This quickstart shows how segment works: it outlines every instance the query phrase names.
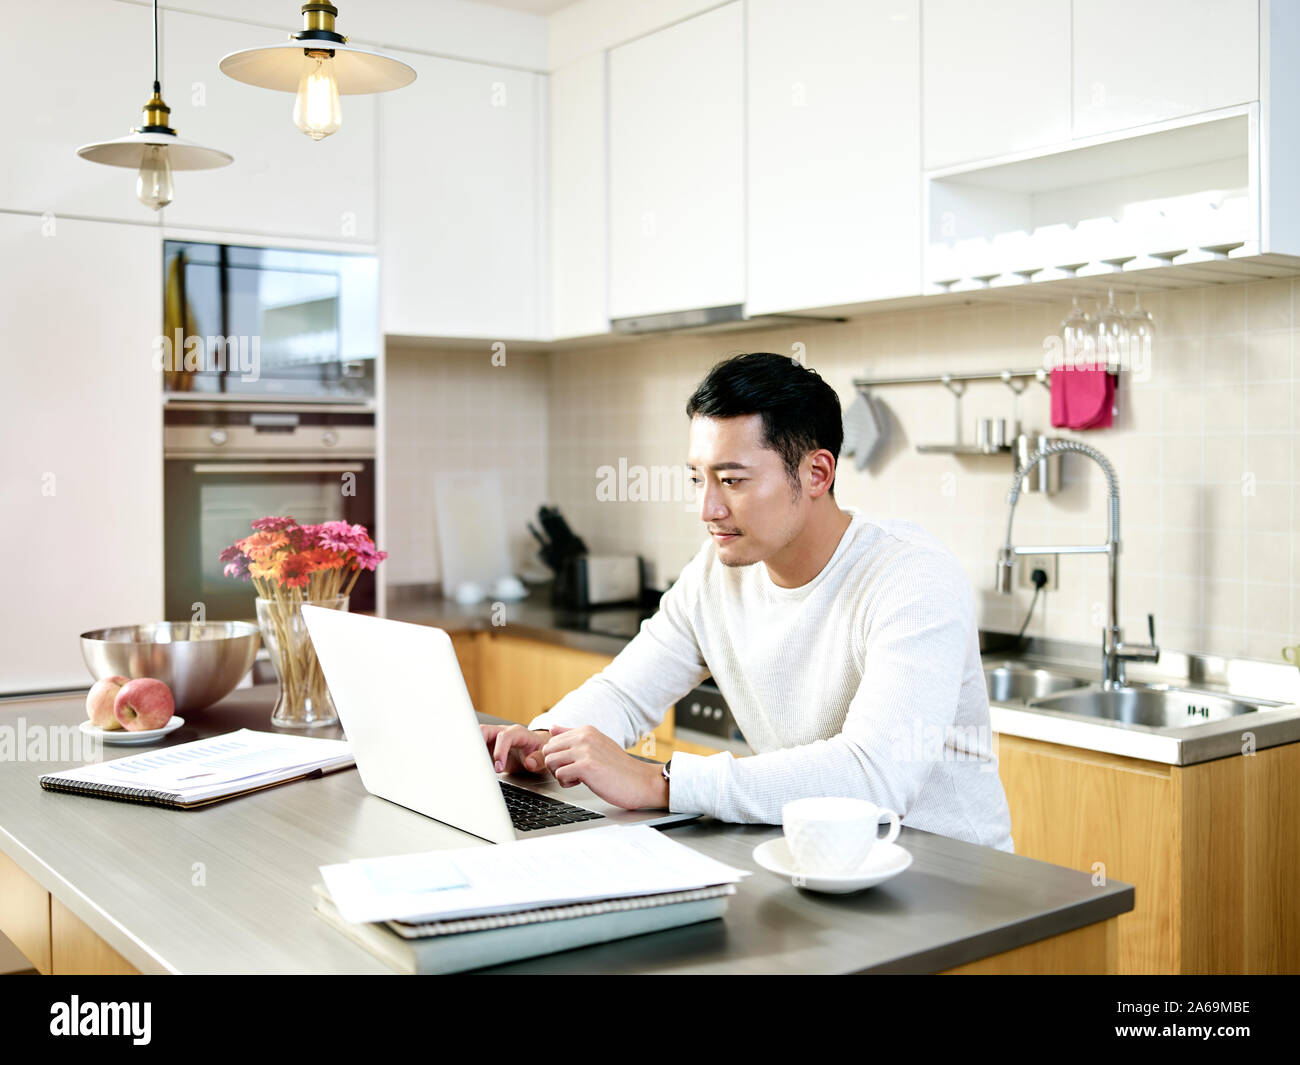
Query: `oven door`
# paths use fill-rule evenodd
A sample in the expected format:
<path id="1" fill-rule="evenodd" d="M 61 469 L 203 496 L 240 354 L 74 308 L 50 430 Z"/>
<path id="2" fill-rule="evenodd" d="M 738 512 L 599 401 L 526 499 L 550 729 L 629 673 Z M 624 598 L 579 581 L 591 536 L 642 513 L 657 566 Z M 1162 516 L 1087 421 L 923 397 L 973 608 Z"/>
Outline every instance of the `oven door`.
<path id="1" fill-rule="evenodd" d="M 165 462 L 165 594 L 167 619 L 190 620 L 201 603 L 207 620 L 254 620 L 256 591 L 251 582 L 225 576 L 219 552 L 252 532 L 251 521 L 268 516 L 293 516 L 301 525 L 341 520 L 364 525 L 376 539 L 373 458 L 322 461 L 234 459 L 220 460 L 167 458 Z M 353 588 L 348 609 L 372 612 L 375 608 L 375 573 L 363 571 Z M 355 492 L 344 494 L 343 483 Z M 344 482 L 343 474 L 355 474 Z"/>

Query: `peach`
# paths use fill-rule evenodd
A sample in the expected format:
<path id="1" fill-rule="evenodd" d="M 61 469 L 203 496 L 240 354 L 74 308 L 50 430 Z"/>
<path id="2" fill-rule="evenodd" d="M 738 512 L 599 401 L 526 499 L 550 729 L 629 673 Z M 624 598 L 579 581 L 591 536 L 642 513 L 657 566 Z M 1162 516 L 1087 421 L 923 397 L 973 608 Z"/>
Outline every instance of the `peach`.
<path id="1" fill-rule="evenodd" d="M 124 685 L 118 693 L 114 705 L 114 713 L 117 720 L 126 731 L 144 731 L 162 728 L 174 714 L 174 697 L 169 687 L 162 681 L 151 678 L 135 678 Z"/>
<path id="2" fill-rule="evenodd" d="M 114 714 L 115 700 L 122 686 L 129 682 L 129 678 L 118 675 L 98 679 L 88 692 L 86 703 L 88 718 L 91 724 L 105 730 L 120 730 L 121 726 Z"/>

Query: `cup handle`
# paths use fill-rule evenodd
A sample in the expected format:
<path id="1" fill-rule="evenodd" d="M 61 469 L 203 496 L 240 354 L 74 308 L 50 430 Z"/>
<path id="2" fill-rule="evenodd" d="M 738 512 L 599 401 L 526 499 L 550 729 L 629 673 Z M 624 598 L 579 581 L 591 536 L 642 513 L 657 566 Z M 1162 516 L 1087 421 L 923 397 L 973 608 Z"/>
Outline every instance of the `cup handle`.
<path id="1" fill-rule="evenodd" d="M 1287 646 L 1282 649 L 1282 656 L 1284 660 L 1294 665 L 1300 666 L 1300 649 L 1295 646 Z"/>
<path id="2" fill-rule="evenodd" d="M 894 842 L 900 833 L 901 827 L 900 818 L 894 811 L 882 808 L 881 812 L 888 814 L 890 825 L 887 833 L 884 838 L 877 836 L 877 842 L 886 844 Z"/>

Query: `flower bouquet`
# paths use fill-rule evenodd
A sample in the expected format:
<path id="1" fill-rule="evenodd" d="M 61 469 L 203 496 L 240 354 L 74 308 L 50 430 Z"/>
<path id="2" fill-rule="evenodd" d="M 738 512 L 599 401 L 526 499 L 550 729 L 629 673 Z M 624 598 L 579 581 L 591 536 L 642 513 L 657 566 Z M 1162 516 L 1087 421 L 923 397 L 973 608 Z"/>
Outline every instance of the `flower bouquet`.
<path id="1" fill-rule="evenodd" d="M 373 571 L 388 553 L 377 550 L 365 527 L 338 521 L 300 526 L 293 517 L 267 517 L 251 522 L 253 533 L 220 552 L 226 576 L 252 581 L 258 595 L 256 602 L 258 622 L 280 681 L 280 692 L 271 721 L 278 726 L 307 727 L 337 723 L 337 716 L 301 613 L 303 603 L 346 611 L 351 590 L 362 570 Z"/>

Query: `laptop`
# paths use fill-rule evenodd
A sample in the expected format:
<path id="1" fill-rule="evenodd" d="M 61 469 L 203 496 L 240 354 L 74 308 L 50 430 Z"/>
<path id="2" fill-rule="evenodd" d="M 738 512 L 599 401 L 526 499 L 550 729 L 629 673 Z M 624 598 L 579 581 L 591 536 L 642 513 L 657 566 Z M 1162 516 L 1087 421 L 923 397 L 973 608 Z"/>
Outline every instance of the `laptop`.
<path id="1" fill-rule="evenodd" d="M 583 784 L 564 789 L 550 774 L 497 774 L 448 634 L 437 628 L 305 605 L 301 610 L 364 787 L 369 793 L 495 843 L 499 843 L 615 824 L 669 825 L 694 820 L 699 814 L 671 813 L 664 810 L 629 811 L 610 805 Z"/>

